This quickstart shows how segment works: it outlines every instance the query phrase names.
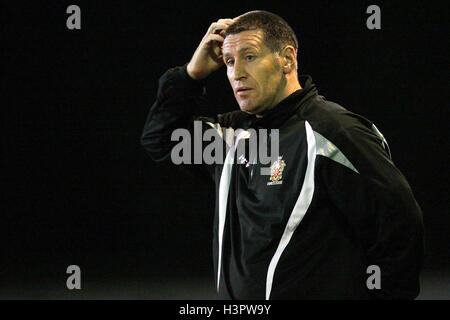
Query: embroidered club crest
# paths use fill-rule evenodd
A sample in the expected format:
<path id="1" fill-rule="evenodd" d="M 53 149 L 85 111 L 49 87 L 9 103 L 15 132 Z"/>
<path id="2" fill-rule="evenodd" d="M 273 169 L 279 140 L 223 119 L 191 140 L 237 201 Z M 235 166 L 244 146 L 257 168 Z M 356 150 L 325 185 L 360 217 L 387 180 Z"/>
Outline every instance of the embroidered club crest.
<path id="1" fill-rule="evenodd" d="M 272 183 L 269 182 L 268 185 L 271 184 L 280 184 L 283 182 L 279 180 L 283 179 L 282 178 L 282 175 L 284 168 L 286 165 L 284 160 L 282 160 L 282 156 L 279 156 L 277 161 L 274 162 L 271 167 L 271 172 L 270 181 L 272 181 Z M 277 182 L 279 183 L 274 183 Z"/>

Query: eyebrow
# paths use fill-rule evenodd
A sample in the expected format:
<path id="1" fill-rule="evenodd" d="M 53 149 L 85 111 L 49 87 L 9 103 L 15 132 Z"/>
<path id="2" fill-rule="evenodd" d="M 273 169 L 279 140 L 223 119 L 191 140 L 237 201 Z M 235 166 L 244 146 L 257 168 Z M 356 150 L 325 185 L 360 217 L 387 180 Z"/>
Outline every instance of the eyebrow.
<path id="1" fill-rule="evenodd" d="M 256 48 L 250 47 L 244 47 L 240 49 L 239 48 L 238 53 L 241 53 L 242 51 L 251 50 L 256 50 Z M 228 53 L 224 53 L 223 57 L 225 58 L 231 56 L 231 54 L 227 52 Z"/>

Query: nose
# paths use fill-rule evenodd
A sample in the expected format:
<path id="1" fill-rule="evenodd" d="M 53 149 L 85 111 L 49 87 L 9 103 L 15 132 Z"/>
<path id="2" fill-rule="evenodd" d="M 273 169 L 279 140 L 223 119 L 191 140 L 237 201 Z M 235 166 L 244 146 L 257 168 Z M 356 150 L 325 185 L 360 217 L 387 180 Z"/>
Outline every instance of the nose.
<path id="1" fill-rule="evenodd" d="M 245 68 L 245 64 L 237 60 L 236 59 L 234 66 L 234 80 L 236 80 L 237 81 L 247 77 L 247 74 Z"/>

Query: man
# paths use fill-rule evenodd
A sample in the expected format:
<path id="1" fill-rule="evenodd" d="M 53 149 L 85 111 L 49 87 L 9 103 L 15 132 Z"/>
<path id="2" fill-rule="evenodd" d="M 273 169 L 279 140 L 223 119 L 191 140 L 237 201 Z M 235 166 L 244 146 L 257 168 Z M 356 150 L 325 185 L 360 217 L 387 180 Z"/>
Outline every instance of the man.
<path id="1" fill-rule="evenodd" d="M 213 254 L 217 289 L 220 299 L 412 299 L 419 294 L 419 277 L 423 256 L 423 234 L 422 213 L 405 178 L 392 162 L 385 138 L 370 121 L 320 96 L 310 76 L 297 76 L 297 39 L 293 31 L 283 19 L 269 12 L 253 11 L 233 19 L 221 19 L 211 25 L 189 63 L 169 70 L 161 78 L 157 98 L 149 113 L 142 135 L 142 145 L 155 161 L 169 160 L 174 143 L 170 134 L 179 127 L 193 131 L 193 120 L 200 120 L 204 129 L 213 128 L 230 144 L 223 163 L 190 165 L 192 170 L 206 173 L 215 180 L 216 188 L 216 210 L 214 224 Z M 205 78 L 224 64 L 240 110 L 205 119 L 193 115 L 195 106 L 204 93 Z M 247 152 L 240 157 L 236 150 L 241 146 L 248 150 L 249 136 L 256 133 L 258 140 L 270 145 L 278 142 L 279 158 L 268 164 L 250 160 Z M 278 129 L 278 141 L 272 141 L 274 135 L 262 135 L 260 129 Z M 272 169 L 271 175 L 261 174 L 264 167 Z"/>

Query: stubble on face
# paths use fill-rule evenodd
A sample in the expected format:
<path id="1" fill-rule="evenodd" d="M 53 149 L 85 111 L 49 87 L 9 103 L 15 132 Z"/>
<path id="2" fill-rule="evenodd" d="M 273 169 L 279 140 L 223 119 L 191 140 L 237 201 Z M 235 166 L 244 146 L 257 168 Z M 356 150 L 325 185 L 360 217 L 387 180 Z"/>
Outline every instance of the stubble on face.
<path id="1" fill-rule="evenodd" d="M 278 54 L 271 51 L 264 43 L 264 33 L 260 30 L 249 30 L 236 34 L 228 35 L 225 40 L 223 45 L 224 61 L 227 67 L 227 75 L 234 93 L 236 99 L 242 111 L 260 116 L 273 107 L 280 101 L 280 94 L 286 83 L 281 67 Z M 238 91 L 239 87 L 247 87 L 251 90 Z"/>

